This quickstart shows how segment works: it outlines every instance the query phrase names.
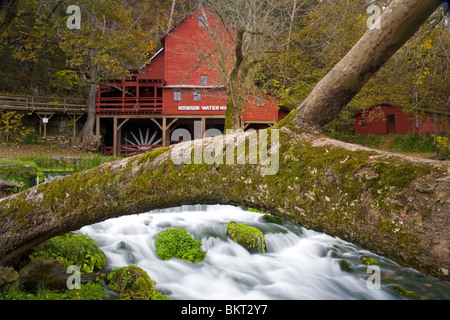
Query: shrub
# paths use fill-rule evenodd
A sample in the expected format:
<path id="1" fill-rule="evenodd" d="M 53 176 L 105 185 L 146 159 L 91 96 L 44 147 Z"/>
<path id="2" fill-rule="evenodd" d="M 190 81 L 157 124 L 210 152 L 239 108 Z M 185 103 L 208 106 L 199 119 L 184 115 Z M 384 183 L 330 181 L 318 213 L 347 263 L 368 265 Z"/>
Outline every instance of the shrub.
<path id="1" fill-rule="evenodd" d="M 64 235 L 50 239 L 45 242 L 43 250 L 33 253 L 32 256 L 42 256 L 50 259 L 59 260 L 66 270 L 71 265 L 77 265 L 82 272 L 89 273 L 93 272 L 96 269 L 100 269 L 106 265 L 106 259 L 104 255 L 93 240 L 88 235 L 78 235 L 69 233 Z"/>
<path id="2" fill-rule="evenodd" d="M 168 298 L 157 291 L 154 287 L 156 284 L 148 275 L 144 270 L 136 266 L 131 265 L 126 267 L 118 268 L 113 269 L 108 275 L 107 279 L 109 282 L 109 288 L 119 294 L 123 299 L 130 300 L 168 300 Z"/>
<path id="3" fill-rule="evenodd" d="M 168 229 L 159 233 L 155 242 L 156 252 L 161 259 L 167 260 L 173 257 L 192 262 L 200 262 L 204 260 L 206 252 L 201 250 L 201 241 L 195 239 L 188 234 L 187 231 L 181 228 L 174 228 L 172 229 Z"/>

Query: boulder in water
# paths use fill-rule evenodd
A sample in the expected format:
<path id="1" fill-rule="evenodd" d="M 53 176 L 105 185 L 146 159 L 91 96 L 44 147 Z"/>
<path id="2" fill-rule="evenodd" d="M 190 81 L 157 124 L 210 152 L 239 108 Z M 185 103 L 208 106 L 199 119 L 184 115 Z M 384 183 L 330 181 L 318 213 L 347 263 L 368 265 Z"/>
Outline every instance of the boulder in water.
<path id="1" fill-rule="evenodd" d="M 130 266 L 113 269 L 107 276 L 109 289 L 110 289 L 119 294 L 123 299 L 130 300 L 168 300 L 168 298 L 157 291 L 154 287 L 156 284 L 149 276 L 145 270 L 131 264 Z"/>
<path id="2" fill-rule="evenodd" d="M 70 275 L 64 271 L 64 266 L 58 261 L 40 257 L 33 260 L 19 271 L 19 281 L 26 291 L 32 292 L 41 286 L 43 286 L 49 289 L 61 292 L 67 290 L 67 280 Z"/>
<path id="3" fill-rule="evenodd" d="M 264 235 L 260 230 L 254 227 L 249 226 L 244 223 L 239 223 L 232 221 L 227 224 L 227 232 L 231 239 L 246 248 L 249 252 L 254 253 L 264 253 L 266 252 Z"/>

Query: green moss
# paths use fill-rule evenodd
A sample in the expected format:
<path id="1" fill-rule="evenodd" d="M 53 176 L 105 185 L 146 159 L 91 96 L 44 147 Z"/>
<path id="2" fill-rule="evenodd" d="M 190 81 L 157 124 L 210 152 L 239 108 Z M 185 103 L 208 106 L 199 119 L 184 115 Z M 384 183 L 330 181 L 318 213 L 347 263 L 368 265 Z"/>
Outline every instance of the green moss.
<path id="1" fill-rule="evenodd" d="M 159 156 L 165 153 L 165 152 L 169 150 L 169 148 L 167 147 L 162 148 L 156 149 L 137 157 L 137 160 L 138 164 L 141 164 L 145 162 L 149 162 L 149 163 L 156 159 Z"/>
<path id="2" fill-rule="evenodd" d="M 82 272 L 90 273 L 97 269 L 103 268 L 106 264 L 106 259 L 104 255 L 93 240 L 88 235 L 78 235 L 69 233 L 64 235 L 47 240 L 44 245 L 43 249 L 32 254 L 33 257 L 40 256 L 60 261 L 64 268 L 74 265 L 78 266 Z"/>
<path id="3" fill-rule="evenodd" d="M 416 295 L 415 294 L 413 291 L 409 291 L 400 286 L 396 285 L 394 286 L 393 287 L 394 291 L 395 291 L 399 294 L 404 296 L 408 296 L 412 297 Z"/>
<path id="4" fill-rule="evenodd" d="M 23 186 L 23 189 L 15 191 L 22 191 L 32 186 L 36 183 L 36 171 L 34 167 L 23 165 L 14 165 L 0 165 L 0 179 L 3 180 L 19 184 Z"/>
<path id="5" fill-rule="evenodd" d="M 156 284 L 149 276 L 146 271 L 136 266 L 131 265 L 126 267 L 118 268 L 113 269 L 107 276 L 108 284 L 109 288 L 119 294 L 123 299 L 130 300 L 168 300 L 168 298 L 157 291 L 154 287 Z"/>
<path id="6" fill-rule="evenodd" d="M 266 252 L 265 246 L 265 242 L 263 233 L 258 229 L 254 227 L 249 226 L 244 223 L 237 223 L 232 221 L 227 224 L 227 232 L 231 239 L 245 248 L 251 252 L 264 253 Z"/>
<path id="7" fill-rule="evenodd" d="M 89 283 L 85 284 L 81 284 L 80 289 L 70 290 L 62 292 L 53 291 L 48 289 L 44 287 L 39 287 L 35 293 L 31 293 L 24 291 L 20 285 L 15 286 L 10 288 L 8 291 L 3 293 L 3 299 L 8 300 L 106 300 L 108 297 L 101 283 Z M 0 294 L 0 300 L 2 300 L 2 294 Z"/>
<path id="8" fill-rule="evenodd" d="M 263 217 L 264 221 L 268 223 L 282 224 L 283 221 L 281 217 L 273 216 L 274 215 L 265 214 Z"/>
<path id="9" fill-rule="evenodd" d="M 173 229 L 168 229 L 159 233 L 155 242 L 156 252 L 159 257 L 164 260 L 167 260 L 173 257 L 192 262 L 201 262 L 205 259 L 206 252 L 201 249 L 201 241 L 195 239 L 188 234 L 187 231 L 181 228 L 171 228 Z"/>

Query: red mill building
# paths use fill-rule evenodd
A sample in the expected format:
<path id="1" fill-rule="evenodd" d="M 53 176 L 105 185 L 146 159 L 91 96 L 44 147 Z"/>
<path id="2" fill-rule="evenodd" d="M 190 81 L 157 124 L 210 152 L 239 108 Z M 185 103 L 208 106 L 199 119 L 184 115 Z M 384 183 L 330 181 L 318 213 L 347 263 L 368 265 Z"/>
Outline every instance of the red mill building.
<path id="1" fill-rule="evenodd" d="M 144 152 L 179 141 L 178 137 L 171 137 L 171 133 L 178 128 L 188 129 L 193 138 L 194 123 L 201 124 L 202 135 L 207 129 L 214 128 L 223 132 L 226 112 L 227 92 L 225 83 L 220 77 L 219 68 L 213 65 L 211 57 L 219 59 L 214 42 L 208 32 L 200 9 L 185 18 L 161 38 L 162 47 L 141 70 L 133 70 L 131 77 L 121 80 L 109 81 L 100 85 L 97 98 L 97 135 L 103 134 L 105 145 L 105 153 L 116 155 L 131 155 Z M 249 97 L 243 108 L 243 120 L 245 128 L 266 128 L 281 120 L 288 112 L 278 106 L 275 98 Z M 218 34 L 226 35 L 226 31 L 220 32 L 220 25 L 214 15 L 209 15 L 208 24 L 218 26 Z"/>

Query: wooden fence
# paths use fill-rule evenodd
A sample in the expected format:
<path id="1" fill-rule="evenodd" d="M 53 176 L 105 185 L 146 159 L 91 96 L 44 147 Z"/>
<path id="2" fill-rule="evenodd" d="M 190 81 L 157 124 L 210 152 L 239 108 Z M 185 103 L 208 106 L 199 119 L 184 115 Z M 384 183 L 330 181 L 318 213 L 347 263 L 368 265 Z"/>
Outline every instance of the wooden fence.
<path id="1" fill-rule="evenodd" d="M 0 95 L 0 109 L 16 111 L 43 112 L 66 113 L 86 113 L 86 105 L 84 99 L 70 98 L 49 97 L 33 96 L 24 96 L 4 95 Z"/>

